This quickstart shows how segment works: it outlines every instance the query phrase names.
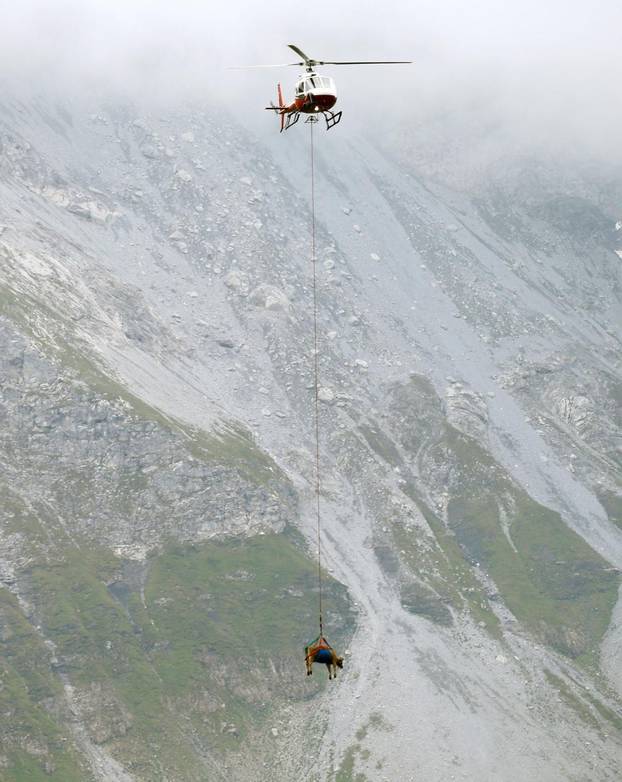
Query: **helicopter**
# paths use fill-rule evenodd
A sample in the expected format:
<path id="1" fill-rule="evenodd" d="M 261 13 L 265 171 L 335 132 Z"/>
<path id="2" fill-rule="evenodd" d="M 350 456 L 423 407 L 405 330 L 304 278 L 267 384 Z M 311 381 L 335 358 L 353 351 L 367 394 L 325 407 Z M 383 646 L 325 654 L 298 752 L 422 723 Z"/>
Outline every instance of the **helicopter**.
<path id="1" fill-rule="evenodd" d="M 306 72 L 299 77 L 295 85 L 294 101 L 288 105 L 284 102 L 281 84 L 277 84 L 277 96 L 278 104 L 271 103 L 266 109 L 275 112 L 280 120 L 280 133 L 288 129 L 297 123 L 301 114 L 309 115 L 307 121 L 318 122 L 317 115 L 322 114 L 326 122 L 326 129 L 329 130 L 341 121 L 342 111 L 333 112 L 332 110 L 337 100 L 336 84 L 331 77 L 319 75 L 316 71 L 317 66 L 334 65 L 400 64 L 411 64 L 413 61 L 323 61 L 310 58 L 296 45 L 288 44 L 289 48 L 302 58 L 300 62 L 272 65 L 240 66 L 247 68 L 260 68 L 302 66 Z"/>

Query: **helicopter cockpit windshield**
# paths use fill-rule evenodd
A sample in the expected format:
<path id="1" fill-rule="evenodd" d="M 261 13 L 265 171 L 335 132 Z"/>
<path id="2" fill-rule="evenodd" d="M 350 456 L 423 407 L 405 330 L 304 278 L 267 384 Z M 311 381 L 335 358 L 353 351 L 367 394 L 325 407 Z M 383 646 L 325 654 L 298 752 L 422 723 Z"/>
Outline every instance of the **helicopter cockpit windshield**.
<path id="1" fill-rule="evenodd" d="M 311 74 L 297 81 L 295 92 L 297 96 L 308 94 L 335 95 L 336 91 L 334 82 L 332 78 L 315 74 Z"/>

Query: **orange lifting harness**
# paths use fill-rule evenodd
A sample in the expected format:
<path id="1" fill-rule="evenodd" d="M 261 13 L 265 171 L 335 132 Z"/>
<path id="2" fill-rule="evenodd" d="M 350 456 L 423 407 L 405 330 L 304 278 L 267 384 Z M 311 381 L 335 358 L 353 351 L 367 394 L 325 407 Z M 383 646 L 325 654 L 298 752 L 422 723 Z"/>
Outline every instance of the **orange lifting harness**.
<path id="1" fill-rule="evenodd" d="M 316 639 L 305 646 L 305 661 L 307 666 L 315 661 L 317 653 L 323 651 L 333 652 L 332 648 L 325 638 L 320 634 Z"/>

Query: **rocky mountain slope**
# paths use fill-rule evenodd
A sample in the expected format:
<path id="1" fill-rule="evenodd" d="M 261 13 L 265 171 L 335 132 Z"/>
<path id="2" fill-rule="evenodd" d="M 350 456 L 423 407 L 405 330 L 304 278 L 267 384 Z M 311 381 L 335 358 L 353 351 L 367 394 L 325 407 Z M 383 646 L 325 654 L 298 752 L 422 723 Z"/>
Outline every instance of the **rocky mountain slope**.
<path id="1" fill-rule="evenodd" d="M 328 636 L 348 651 L 344 673 L 327 689 L 322 672 L 304 678 L 300 649 L 314 634 L 315 620 L 308 126 L 281 136 L 244 128 L 217 107 L 159 112 L 115 102 L 23 97 L 5 88 L 1 98 L 0 133 L 0 514 L 0 780 L 255 780 L 261 772 L 279 780 L 616 780 L 622 757 L 622 510 L 621 213 L 622 177 L 615 172 L 524 156 L 498 157 L 470 176 L 437 167 L 438 156 L 414 133 L 387 142 L 347 128 L 316 136 L 322 464 Z"/>

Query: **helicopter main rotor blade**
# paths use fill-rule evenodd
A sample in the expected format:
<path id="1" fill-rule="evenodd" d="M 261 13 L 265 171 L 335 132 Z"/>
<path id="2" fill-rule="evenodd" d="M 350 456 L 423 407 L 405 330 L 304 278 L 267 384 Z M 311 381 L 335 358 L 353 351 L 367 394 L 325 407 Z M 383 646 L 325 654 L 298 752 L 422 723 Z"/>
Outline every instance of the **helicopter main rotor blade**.
<path id="1" fill-rule="evenodd" d="M 304 60 L 304 64 L 315 62 L 312 58 L 308 57 L 300 48 L 292 44 L 288 44 L 288 47 L 294 51 L 297 54 Z"/>
<path id="2" fill-rule="evenodd" d="M 412 64 L 414 61 L 317 61 L 316 64 L 319 65 L 349 65 L 372 64 Z"/>
<path id="3" fill-rule="evenodd" d="M 256 69 L 271 68 L 286 67 L 295 66 L 300 67 L 306 64 L 302 62 L 297 62 L 295 63 L 277 64 L 259 65 L 231 66 L 227 66 L 227 69 Z"/>

